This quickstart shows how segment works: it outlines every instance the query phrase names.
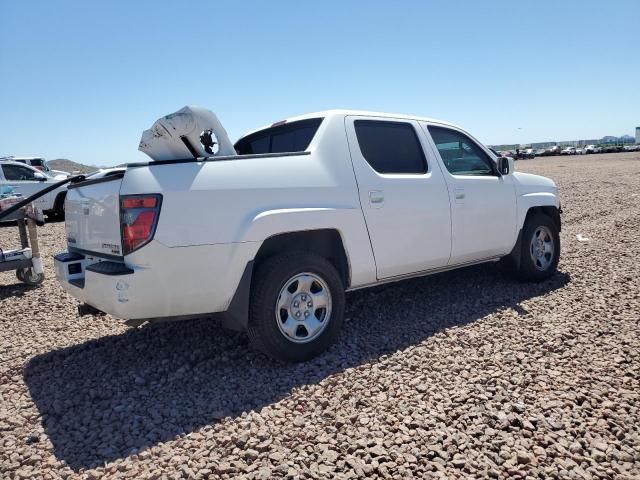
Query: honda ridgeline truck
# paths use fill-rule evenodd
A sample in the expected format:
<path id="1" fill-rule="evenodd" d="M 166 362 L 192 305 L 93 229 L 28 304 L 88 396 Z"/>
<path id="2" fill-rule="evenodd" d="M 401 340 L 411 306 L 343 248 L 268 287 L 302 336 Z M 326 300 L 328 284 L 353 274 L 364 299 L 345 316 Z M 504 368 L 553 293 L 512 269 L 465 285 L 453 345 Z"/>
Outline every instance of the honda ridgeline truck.
<path id="1" fill-rule="evenodd" d="M 560 256 L 560 203 L 557 186 L 548 178 L 514 171 L 513 158 L 499 158 L 464 130 L 446 122 L 405 115 L 336 110 L 294 117 L 247 134 L 230 147 L 222 142 L 215 153 L 211 137 L 227 137 L 221 128 L 198 131 L 203 144 L 194 146 L 193 136 L 165 126 L 145 133 L 140 149 L 158 147 L 154 161 L 127 165 L 125 172 L 69 186 L 66 202 L 67 251 L 55 257 L 57 276 L 66 291 L 89 306 L 135 323 L 167 317 L 188 318 L 220 312 L 225 326 L 247 331 L 253 345 L 273 357 L 287 361 L 304 361 L 322 352 L 336 339 L 343 320 L 346 291 L 507 258 L 521 279 L 538 282 L 554 274 Z M 194 131 L 199 123 L 190 118 L 186 130 Z M 167 140 L 165 147 L 150 143 Z M 170 132 L 174 137 L 159 139 Z"/>

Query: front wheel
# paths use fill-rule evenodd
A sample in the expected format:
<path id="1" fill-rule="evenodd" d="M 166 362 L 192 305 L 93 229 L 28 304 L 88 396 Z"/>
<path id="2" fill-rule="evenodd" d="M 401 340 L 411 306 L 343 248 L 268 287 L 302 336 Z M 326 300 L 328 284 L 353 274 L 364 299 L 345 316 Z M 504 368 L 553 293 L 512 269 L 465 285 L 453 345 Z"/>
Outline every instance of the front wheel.
<path id="1" fill-rule="evenodd" d="M 560 253 L 560 240 L 558 228 L 554 221 L 546 215 L 538 213 L 529 218 L 524 226 L 521 247 L 521 254 L 519 274 L 522 279 L 530 281 L 541 281 L 553 275 L 557 269 Z"/>
<path id="2" fill-rule="evenodd" d="M 252 286 L 249 325 L 248 332 L 251 343 L 259 350 L 277 359 L 290 362 L 301 362 L 312 358 L 327 349 L 337 337 L 343 321 L 345 297 L 344 285 L 335 267 L 325 258 L 309 253 L 278 254 L 257 266 Z"/>
<path id="3" fill-rule="evenodd" d="M 65 221 L 65 208 L 66 192 L 61 192 L 57 197 L 54 204 L 54 208 L 53 215 L 56 220 Z"/>

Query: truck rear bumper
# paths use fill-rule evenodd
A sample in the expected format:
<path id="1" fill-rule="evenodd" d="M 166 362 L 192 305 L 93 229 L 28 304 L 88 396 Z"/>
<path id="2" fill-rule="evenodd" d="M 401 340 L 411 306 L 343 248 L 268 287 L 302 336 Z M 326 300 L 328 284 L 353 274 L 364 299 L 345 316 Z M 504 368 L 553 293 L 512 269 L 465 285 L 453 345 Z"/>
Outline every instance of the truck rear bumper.
<path id="1" fill-rule="evenodd" d="M 56 276 L 64 290 L 80 301 L 118 317 L 128 319 L 135 313 L 136 307 L 135 302 L 129 304 L 131 294 L 139 290 L 140 276 L 131 268 L 122 263 L 107 260 L 103 261 L 75 253 L 64 252 L 54 257 Z"/>
<path id="2" fill-rule="evenodd" d="M 56 255 L 54 260 L 57 279 L 65 291 L 80 301 L 121 319 L 149 319 L 196 315 L 223 312 L 227 310 L 240 282 L 244 267 L 254 256 L 257 246 L 251 243 L 196 246 L 181 248 L 170 248 L 154 241 L 125 259 L 124 263 L 85 254 L 66 252 Z M 143 250 L 146 257 L 156 259 L 151 265 L 141 258 Z"/>

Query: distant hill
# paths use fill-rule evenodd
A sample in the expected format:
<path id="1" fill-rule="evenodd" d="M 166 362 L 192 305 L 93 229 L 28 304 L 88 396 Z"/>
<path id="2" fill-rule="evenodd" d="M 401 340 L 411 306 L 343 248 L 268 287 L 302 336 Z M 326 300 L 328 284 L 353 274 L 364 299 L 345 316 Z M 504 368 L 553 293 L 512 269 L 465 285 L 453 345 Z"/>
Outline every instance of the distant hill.
<path id="1" fill-rule="evenodd" d="M 69 172 L 69 173 L 77 171 L 80 173 L 90 173 L 95 171 L 99 169 L 99 167 L 88 165 L 81 164 L 67 159 L 57 159 L 53 160 L 46 160 L 49 167 L 55 170 L 59 170 Z"/>

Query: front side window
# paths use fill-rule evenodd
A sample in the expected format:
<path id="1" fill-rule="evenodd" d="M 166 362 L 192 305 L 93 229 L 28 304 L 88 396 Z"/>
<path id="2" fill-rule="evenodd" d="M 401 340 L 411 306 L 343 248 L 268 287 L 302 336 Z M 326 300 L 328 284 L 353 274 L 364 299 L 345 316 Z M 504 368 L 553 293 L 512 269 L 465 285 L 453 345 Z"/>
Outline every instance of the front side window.
<path id="1" fill-rule="evenodd" d="M 354 123 L 356 135 L 361 152 L 364 158 L 376 172 L 386 174 L 423 174 L 427 172 L 427 163 L 422 149 L 414 128 L 410 123 L 373 120 L 356 120 Z"/>
<path id="2" fill-rule="evenodd" d="M 5 178 L 9 181 L 23 181 L 36 180 L 35 172 L 29 168 L 18 165 L 3 165 L 2 167 Z"/>
<path id="3" fill-rule="evenodd" d="M 473 141 L 467 136 L 460 132 L 448 128 L 433 126 L 428 126 L 428 130 L 431 135 L 445 166 L 450 173 L 454 175 L 494 175 L 495 171 L 492 165 L 492 161 L 484 151 Z"/>
<path id="4" fill-rule="evenodd" d="M 287 123 L 259 131 L 242 138 L 235 144 L 235 148 L 238 154 L 243 155 L 273 153 L 303 152 L 307 149 L 320 125 L 323 118 L 318 118 Z"/>

